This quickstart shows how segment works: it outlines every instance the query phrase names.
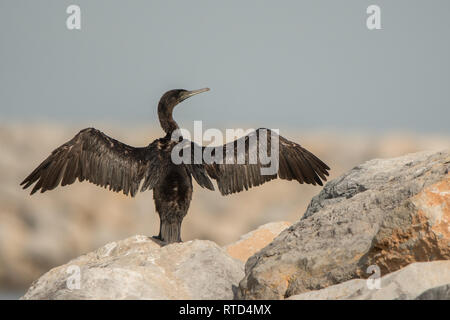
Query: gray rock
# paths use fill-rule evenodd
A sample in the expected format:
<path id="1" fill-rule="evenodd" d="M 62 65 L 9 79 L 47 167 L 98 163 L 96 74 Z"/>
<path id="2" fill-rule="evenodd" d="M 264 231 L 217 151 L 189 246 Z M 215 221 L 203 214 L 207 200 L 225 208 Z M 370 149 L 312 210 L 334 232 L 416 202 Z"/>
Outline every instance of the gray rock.
<path id="1" fill-rule="evenodd" d="M 450 283 L 448 283 L 448 284 L 429 289 L 424 292 L 415 299 L 420 300 L 450 300 Z"/>
<path id="2" fill-rule="evenodd" d="M 77 258 L 62 266 L 52 269 L 32 284 L 22 299 L 233 299 L 238 283 L 244 275 L 242 262 L 228 256 L 224 250 L 211 241 L 197 240 L 181 243 L 172 244 L 162 247 L 154 240 L 145 236 L 136 236 L 124 240 L 110 243 L 95 251 Z"/>
<path id="3" fill-rule="evenodd" d="M 372 265 L 378 266 L 382 275 L 395 271 L 413 262 L 450 259 L 450 231 L 448 227 L 450 220 L 450 180 L 449 176 L 450 158 L 449 150 L 437 153 L 425 152 L 408 155 L 392 159 L 375 159 L 354 168 L 340 177 L 327 183 L 321 192 L 313 198 L 303 218 L 276 237 L 273 242 L 254 255 L 247 261 L 245 278 L 240 282 L 239 299 L 280 299 L 312 290 L 316 290 L 357 278 L 368 278 L 367 268 Z"/>
<path id="4" fill-rule="evenodd" d="M 431 262 L 420 262 L 411 264 L 395 272 L 389 274 L 379 279 L 379 287 L 375 286 L 374 279 L 370 279 L 369 285 L 366 280 L 356 279 L 315 291 L 311 291 L 289 297 L 288 300 L 324 300 L 347 299 L 396 300 L 415 299 L 445 299 L 445 293 L 448 300 L 449 297 L 449 286 L 440 286 L 450 282 L 450 261 L 435 261 Z"/>

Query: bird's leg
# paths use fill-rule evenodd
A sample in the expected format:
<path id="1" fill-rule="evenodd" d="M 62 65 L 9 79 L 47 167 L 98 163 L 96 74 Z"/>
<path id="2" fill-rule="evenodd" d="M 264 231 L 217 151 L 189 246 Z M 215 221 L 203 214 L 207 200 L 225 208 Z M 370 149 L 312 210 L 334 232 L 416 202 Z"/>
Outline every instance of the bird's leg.
<path id="1" fill-rule="evenodd" d="M 182 219 L 172 219 L 168 220 L 164 219 L 160 219 L 160 231 L 158 237 L 157 236 L 158 239 L 167 243 L 182 242 L 181 237 L 181 227 Z"/>

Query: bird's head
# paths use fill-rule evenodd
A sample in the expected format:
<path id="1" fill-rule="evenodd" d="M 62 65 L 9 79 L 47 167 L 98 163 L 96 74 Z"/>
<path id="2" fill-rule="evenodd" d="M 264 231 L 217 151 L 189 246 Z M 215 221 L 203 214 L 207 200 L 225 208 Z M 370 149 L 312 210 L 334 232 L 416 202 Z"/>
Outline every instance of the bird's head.
<path id="1" fill-rule="evenodd" d="M 166 92 L 161 98 L 159 104 L 159 108 L 163 108 L 171 112 L 176 105 L 188 98 L 193 96 L 210 90 L 209 88 L 203 88 L 201 89 L 189 91 L 184 89 L 174 89 Z"/>
<path id="2" fill-rule="evenodd" d="M 202 89 L 194 90 L 190 91 L 183 89 L 177 89 L 171 90 L 165 93 L 161 98 L 158 105 L 158 115 L 160 123 L 163 129 L 167 134 L 171 134 L 175 130 L 179 127 L 178 126 L 172 117 L 172 113 L 175 106 L 186 99 L 193 96 L 203 92 L 209 91 L 209 88 L 204 88 Z"/>

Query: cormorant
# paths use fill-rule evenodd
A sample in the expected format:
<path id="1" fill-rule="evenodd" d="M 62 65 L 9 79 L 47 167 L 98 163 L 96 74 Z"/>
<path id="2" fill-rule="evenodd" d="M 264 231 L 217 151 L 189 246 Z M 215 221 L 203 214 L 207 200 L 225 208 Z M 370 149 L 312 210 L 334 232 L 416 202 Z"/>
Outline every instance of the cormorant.
<path id="1" fill-rule="evenodd" d="M 210 178 L 215 179 L 222 196 L 246 190 L 254 186 L 258 186 L 277 177 L 288 180 L 296 180 L 300 183 L 323 185 L 321 179 L 325 181 L 330 168 L 313 154 L 298 144 L 276 135 L 279 139 L 278 172 L 270 175 L 262 175 L 261 170 L 265 164 L 261 162 L 258 156 L 258 148 L 249 148 L 249 141 L 256 136 L 258 143 L 264 142 L 269 150 L 271 143 L 271 135 L 262 133 L 263 127 L 218 148 L 224 151 L 231 147 L 235 152 L 230 156 L 237 160 L 241 151 L 237 147 L 239 143 L 245 142 L 245 154 L 244 161 L 231 163 L 188 163 L 175 164 L 171 159 L 171 151 L 179 141 L 171 137 L 173 132 L 179 128 L 172 116 L 174 107 L 184 100 L 195 95 L 210 90 L 206 88 L 192 91 L 181 89 L 170 90 L 161 97 L 158 106 L 158 116 L 162 129 L 167 133 L 165 137 L 157 139 L 145 147 L 132 147 L 118 141 L 93 128 L 83 129 L 69 141 L 54 150 L 21 184 L 25 190 L 37 181 L 31 192 L 52 190 L 59 185 L 63 186 L 73 184 L 77 178 L 80 182 L 85 180 L 116 192 L 122 191 L 126 195 L 135 196 L 139 189 L 143 191 L 152 189 L 156 208 L 160 218 L 160 230 L 157 238 L 167 243 L 181 242 L 181 223 L 187 212 L 191 201 L 193 188 L 192 176 L 201 187 L 215 190 Z M 199 147 L 203 150 L 216 147 Z M 199 146 L 189 141 L 194 147 Z"/>

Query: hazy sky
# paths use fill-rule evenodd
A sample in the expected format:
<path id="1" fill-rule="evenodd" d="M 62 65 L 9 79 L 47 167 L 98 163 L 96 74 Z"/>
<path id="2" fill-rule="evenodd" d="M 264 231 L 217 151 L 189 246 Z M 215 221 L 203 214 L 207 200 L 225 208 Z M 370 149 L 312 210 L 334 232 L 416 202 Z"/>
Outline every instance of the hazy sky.
<path id="1" fill-rule="evenodd" d="M 195 120 L 204 119 L 204 127 L 230 127 L 241 124 L 257 127 L 312 129 L 317 128 L 340 128 L 374 130 L 402 130 L 450 133 L 450 0 L 343 1 L 185 0 L 172 1 L 54 0 L 27 1 L 19 0 L 0 0 L 0 122 L 13 119 L 30 120 L 70 121 L 90 125 L 111 120 L 157 126 L 156 107 L 161 94 L 172 88 L 195 89 L 208 86 L 211 91 L 188 100 L 175 111 L 175 117 L 182 126 L 187 126 Z M 368 30 L 366 26 L 366 9 L 371 3 L 381 6 L 381 30 Z M 66 26 L 66 9 L 72 3 L 81 7 L 81 30 L 68 30 Z"/>

